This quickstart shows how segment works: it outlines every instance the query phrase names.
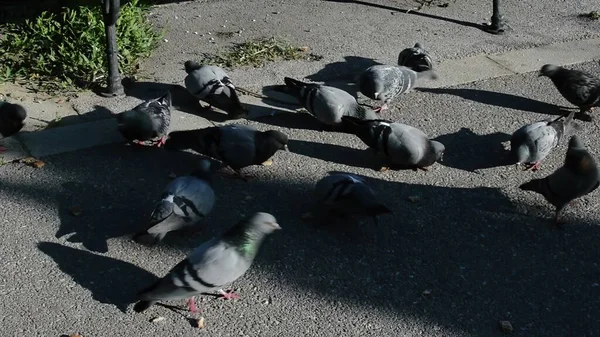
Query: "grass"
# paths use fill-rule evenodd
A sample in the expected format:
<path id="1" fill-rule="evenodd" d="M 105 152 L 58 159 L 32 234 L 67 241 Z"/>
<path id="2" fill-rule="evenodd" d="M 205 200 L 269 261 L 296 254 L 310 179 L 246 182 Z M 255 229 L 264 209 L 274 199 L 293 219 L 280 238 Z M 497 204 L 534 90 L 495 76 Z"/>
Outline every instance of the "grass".
<path id="1" fill-rule="evenodd" d="M 229 51 L 215 55 L 204 55 L 203 63 L 215 65 L 230 68 L 245 66 L 263 67 L 266 63 L 281 60 L 319 60 L 323 57 L 308 52 L 308 47 L 295 47 L 285 41 L 274 38 L 260 38 L 235 45 Z"/>
<path id="2" fill-rule="evenodd" d="M 44 12 L 34 19 L 17 24 L 6 24 L 1 27 L 0 46 L 0 82 L 15 81 L 31 85 L 45 92 L 65 91 L 90 88 L 105 82 L 107 75 L 107 65 L 105 33 L 100 6 L 87 7 L 82 6 L 74 8 L 65 8 L 59 13 Z M 117 26 L 117 38 L 119 50 L 119 68 L 126 77 L 137 72 L 139 60 L 149 56 L 158 44 L 162 34 L 155 31 L 145 15 L 149 7 L 140 4 L 138 0 L 132 0 L 121 8 L 120 16 Z"/>

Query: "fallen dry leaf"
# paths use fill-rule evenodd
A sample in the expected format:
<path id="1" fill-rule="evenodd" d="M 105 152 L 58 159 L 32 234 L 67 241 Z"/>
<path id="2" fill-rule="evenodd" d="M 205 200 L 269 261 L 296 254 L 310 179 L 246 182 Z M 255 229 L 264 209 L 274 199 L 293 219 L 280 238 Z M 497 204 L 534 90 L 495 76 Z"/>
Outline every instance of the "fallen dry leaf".
<path id="1" fill-rule="evenodd" d="M 200 318 L 196 320 L 196 327 L 201 329 L 205 327 L 205 321 L 204 317 L 200 317 Z"/>
<path id="2" fill-rule="evenodd" d="M 389 170 L 389 167 L 382 166 L 379 171 L 380 172 L 385 172 Z"/>
<path id="3" fill-rule="evenodd" d="M 28 157 L 21 160 L 21 163 L 23 163 L 27 165 L 32 167 L 39 168 L 43 167 L 45 164 L 44 162 L 33 157 Z"/>
<path id="4" fill-rule="evenodd" d="M 83 213 L 82 209 L 78 206 L 74 206 L 69 209 L 71 210 L 69 210 L 72 215 L 77 217 L 81 215 Z"/>
<path id="5" fill-rule="evenodd" d="M 506 333 L 507 332 L 512 332 L 513 330 L 512 324 L 508 321 L 501 321 L 499 322 L 501 330 Z"/>
<path id="6" fill-rule="evenodd" d="M 299 51 L 303 52 L 307 52 L 309 49 L 309 47 L 307 46 L 302 47 L 298 48 Z"/>
<path id="7" fill-rule="evenodd" d="M 165 319 L 165 317 L 159 316 L 157 317 L 155 317 L 150 320 L 150 322 L 154 323 L 164 321 Z"/>
<path id="8" fill-rule="evenodd" d="M 272 159 L 269 159 L 267 160 L 260 165 L 264 166 L 271 166 L 273 163 Z"/>

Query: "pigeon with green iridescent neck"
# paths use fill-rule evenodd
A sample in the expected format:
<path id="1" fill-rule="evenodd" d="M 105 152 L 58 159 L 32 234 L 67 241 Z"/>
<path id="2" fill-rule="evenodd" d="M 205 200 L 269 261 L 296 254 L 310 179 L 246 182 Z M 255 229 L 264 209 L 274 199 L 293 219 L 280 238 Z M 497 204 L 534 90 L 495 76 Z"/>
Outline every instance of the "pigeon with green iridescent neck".
<path id="1" fill-rule="evenodd" d="M 239 295 L 229 292 L 225 292 L 222 288 L 242 276 L 251 267 L 260 247 L 266 236 L 281 228 L 272 214 L 259 212 L 242 220 L 219 237 L 214 238 L 204 243 L 193 251 L 188 257 L 179 263 L 164 277 L 137 294 L 137 302 L 134 306 L 135 312 L 141 312 L 147 309 L 159 301 L 188 299 L 189 310 L 193 312 L 197 311 L 194 297 L 202 293 L 218 289 L 224 299 L 239 298 Z"/>

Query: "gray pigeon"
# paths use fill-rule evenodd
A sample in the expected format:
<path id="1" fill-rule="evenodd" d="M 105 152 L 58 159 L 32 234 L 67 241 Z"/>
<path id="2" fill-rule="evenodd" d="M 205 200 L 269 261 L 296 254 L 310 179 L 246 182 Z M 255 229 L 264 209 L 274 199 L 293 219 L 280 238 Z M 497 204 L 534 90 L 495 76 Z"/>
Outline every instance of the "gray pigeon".
<path id="1" fill-rule="evenodd" d="M 333 173 L 319 180 L 315 187 L 315 209 L 317 214 L 323 211 L 327 213 L 336 215 L 343 219 L 347 219 L 354 216 L 369 216 L 373 218 L 376 226 L 378 223 L 377 215 L 393 212 L 377 200 L 373 191 L 362 178 L 346 173 Z"/>
<path id="2" fill-rule="evenodd" d="M 171 93 L 167 92 L 164 96 L 146 101 L 140 104 L 131 110 L 125 111 L 116 115 L 119 131 L 128 141 L 140 144 L 149 140 L 160 138 L 156 144 L 159 147 L 164 144 L 166 136 L 169 130 L 171 115 Z"/>
<path id="3" fill-rule="evenodd" d="M 565 99 L 580 109 L 580 113 L 584 113 L 590 110 L 594 107 L 600 106 L 600 78 L 594 76 L 586 72 L 577 70 L 572 70 L 551 64 L 546 64 L 540 69 L 539 76 L 546 76 L 550 78 L 558 90 Z M 591 117 L 587 114 L 586 119 L 591 120 Z"/>
<path id="4" fill-rule="evenodd" d="M 527 170 L 538 170 L 542 160 L 546 158 L 557 145 L 564 134 L 570 131 L 573 126 L 573 118 L 576 112 L 573 112 L 563 119 L 564 115 L 554 119 L 548 119 L 530 124 L 526 125 L 515 131 L 511 138 L 511 151 L 517 160 L 517 164 L 528 164 Z"/>
<path id="5" fill-rule="evenodd" d="M 522 190 L 533 191 L 542 194 L 548 202 L 556 207 L 555 218 L 556 225 L 560 225 L 559 220 L 560 213 L 571 201 L 590 193 L 600 186 L 598 167 L 594 159 L 582 144 L 577 135 L 575 135 L 570 139 L 564 165 L 547 177 L 540 179 L 534 179 L 518 187 Z"/>
<path id="6" fill-rule="evenodd" d="M 157 302 L 165 300 L 179 300 L 189 298 L 188 304 L 190 311 L 197 312 L 194 297 L 202 293 L 218 289 L 224 299 L 239 298 L 237 294 L 223 291 L 222 287 L 233 282 L 243 275 L 250 267 L 262 243 L 266 236 L 281 228 L 273 215 L 259 212 L 239 222 L 219 237 L 215 237 L 199 246 L 185 259 L 179 263 L 164 277 L 137 294 L 138 301 L 134 306 L 135 312 L 142 312 Z"/>
<path id="7" fill-rule="evenodd" d="M 235 171 L 240 177 L 245 178 L 239 171 L 243 168 L 252 165 L 258 165 L 266 161 L 270 158 L 279 150 L 287 150 L 288 136 L 279 131 L 271 130 L 262 132 L 246 126 L 229 124 L 231 125 L 218 126 L 194 130 L 171 132 L 165 145 L 166 150 L 180 150 L 191 149 L 201 154 L 212 157 L 221 161 Z"/>
<path id="8" fill-rule="evenodd" d="M 284 78 L 286 86 L 291 92 L 308 111 L 312 115 L 317 119 L 323 123 L 330 126 L 337 127 L 341 125 L 341 116 L 351 116 L 362 119 L 373 119 L 377 118 L 376 113 L 372 110 L 363 106 L 359 105 L 355 98 L 345 91 L 334 87 L 311 83 L 304 82 L 287 77 Z"/>
<path id="9" fill-rule="evenodd" d="M 427 170 L 426 167 L 433 165 L 435 162 L 443 160 L 443 156 L 445 149 L 444 145 L 438 141 L 430 140 L 424 132 L 416 128 L 405 124 L 383 120 L 362 120 L 351 117 L 344 116 L 342 119 L 346 129 L 357 136 L 367 145 L 385 156 L 389 160 L 389 169 L 400 169 Z"/>
<path id="10" fill-rule="evenodd" d="M 437 75 L 431 70 L 421 72 L 417 72 L 407 67 L 391 65 L 373 65 L 364 71 L 360 76 L 358 80 L 358 86 L 361 93 L 372 99 L 385 102 L 383 105 L 374 111 L 380 112 L 386 109 L 388 103 L 400 95 L 408 92 L 417 85 L 419 80 L 423 78 L 437 79 Z"/>
<path id="11" fill-rule="evenodd" d="M 425 71 L 432 70 L 434 65 L 433 60 L 429 53 L 423 48 L 422 44 L 417 42 L 413 47 L 404 49 L 399 53 L 398 60 L 398 65 L 407 67 L 417 72 L 421 72 Z"/>
<path id="12" fill-rule="evenodd" d="M 21 130 L 24 125 L 24 121 L 27 116 L 26 110 L 21 105 L 5 102 L 0 102 L 0 137 L 3 138 L 11 136 L 15 134 Z M 0 146 L 0 153 L 6 151 L 6 149 L 4 146 Z"/>
<path id="13" fill-rule="evenodd" d="M 187 75 L 185 79 L 185 85 L 188 91 L 197 98 L 228 113 L 233 118 L 247 117 L 247 112 L 243 107 L 240 101 L 232 81 L 221 67 L 210 65 L 201 65 L 193 61 L 186 61 L 184 65 Z"/>
<path id="14" fill-rule="evenodd" d="M 155 207 L 153 212 L 150 217 L 150 223 L 148 227 L 134 236 L 134 241 L 147 245 L 154 245 L 162 241 L 166 234 L 170 232 L 179 230 L 186 227 L 192 226 L 207 216 L 214 206 L 215 200 L 215 193 L 212 186 L 212 173 L 211 161 L 204 159 L 199 162 L 199 167 L 189 175 L 176 178 L 169 183 L 161 195 L 161 200 Z"/>

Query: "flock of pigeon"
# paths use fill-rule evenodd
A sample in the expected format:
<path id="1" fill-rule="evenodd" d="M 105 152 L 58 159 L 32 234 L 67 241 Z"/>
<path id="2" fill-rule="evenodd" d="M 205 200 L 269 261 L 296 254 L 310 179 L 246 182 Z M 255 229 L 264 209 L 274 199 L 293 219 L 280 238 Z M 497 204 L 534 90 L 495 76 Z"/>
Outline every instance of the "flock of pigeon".
<path id="1" fill-rule="evenodd" d="M 193 226 L 209 214 L 215 204 L 215 193 L 212 186 L 212 175 L 223 166 L 234 170 L 233 178 L 249 179 L 240 171 L 245 167 L 265 163 L 279 150 L 287 150 L 288 136 L 280 131 L 272 130 L 262 132 L 244 125 L 232 124 L 193 130 L 170 132 L 171 95 L 168 91 L 164 96 L 143 102 L 131 110 L 116 114 L 119 131 L 131 143 L 161 146 L 171 151 L 190 149 L 202 155 L 195 170 L 188 175 L 176 178 L 168 184 L 150 217 L 148 225 L 133 237 L 136 242 L 149 246 L 157 244 L 169 233 Z M 388 161 L 384 169 L 424 169 L 443 159 L 444 145 L 429 139 L 423 131 L 408 125 L 378 118 L 377 113 L 386 108 L 388 104 L 416 86 L 422 77 L 437 79 L 431 57 L 418 42 L 414 47 L 405 49 L 399 54 L 398 65 L 374 65 L 365 70 L 357 79 L 358 88 L 365 96 L 384 103 L 376 109 L 360 105 L 352 95 L 337 88 L 285 77 L 283 91 L 297 98 L 309 113 L 322 123 L 325 129 L 347 132 L 355 135 Z M 258 212 L 242 220 L 221 235 L 203 243 L 161 279 L 138 293 L 134 311 L 142 312 L 159 301 L 188 299 L 189 311 L 197 311 L 194 296 L 218 289 L 223 298 L 230 299 L 239 296 L 223 290 L 224 286 L 236 280 L 247 271 L 266 236 L 281 228 L 272 214 Z M 538 170 L 542 162 L 559 143 L 563 135 L 580 128 L 573 120 L 578 113 L 582 119 L 592 120 L 586 112 L 595 106 L 600 106 L 600 80 L 590 74 L 553 65 L 543 65 L 538 76 L 548 76 L 562 95 L 580 110 L 567 115 L 528 124 L 515 131 L 511 139 L 511 151 L 517 165 L 526 165 L 526 170 Z M 543 179 L 534 179 L 520 186 L 524 190 L 534 191 L 543 195 L 547 201 L 556 207 L 555 220 L 558 226 L 560 212 L 570 202 L 595 190 L 600 184 L 597 164 L 575 134 L 570 138 L 564 165 Z M 313 216 L 330 216 L 348 221 L 357 217 L 372 217 L 376 223 L 378 215 L 393 212 L 377 200 L 373 191 L 362 178 L 346 173 L 335 173 L 322 178 L 315 186 L 315 206 Z M 187 61 L 185 84 L 188 91 L 200 100 L 224 111 L 232 118 L 248 117 L 247 111 L 240 102 L 233 82 L 220 67 Z M 0 107 L 0 132 L 4 138 L 22 129 L 26 113 L 21 106 L 4 102 Z"/>

